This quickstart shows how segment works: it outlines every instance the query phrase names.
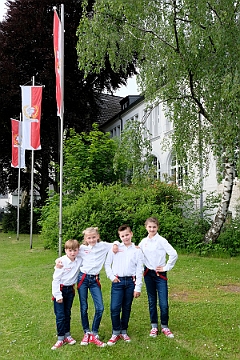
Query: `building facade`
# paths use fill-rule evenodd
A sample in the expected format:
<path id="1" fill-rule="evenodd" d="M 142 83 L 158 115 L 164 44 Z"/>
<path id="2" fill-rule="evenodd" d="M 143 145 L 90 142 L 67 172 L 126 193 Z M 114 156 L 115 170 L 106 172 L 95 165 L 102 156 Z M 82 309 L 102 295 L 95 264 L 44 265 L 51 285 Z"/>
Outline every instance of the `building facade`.
<path id="1" fill-rule="evenodd" d="M 163 181 L 172 182 L 176 183 L 179 187 L 183 187 L 183 177 L 185 169 L 177 163 L 177 159 L 175 155 L 171 150 L 171 146 L 164 150 L 163 151 L 163 146 L 166 142 L 173 131 L 173 125 L 166 117 L 163 110 L 162 104 L 159 104 L 154 107 L 148 107 L 143 96 L 136 96 L 130 95 L 120 100 L 121 108 L 120 112 L 105 123 L 100 126 L 102 130 L 110 133 L 111 137 L 120 136 L 123 129 L 127 122 L 133 120 L 137 120 L 141 121 L 149 132 L 152 145 L 152 153 L 154 157 L 154 162 L 156 170 L 156 177 Z M 196 209 L 203 205 L 207 195 L 213 192 L 217 194 L 222 192 L 223 184 L 217 182 L 217 173 L 216 162 L 213 156 L 210 155 L 209 160 L 209 169 L 207 174 L 203 174 L 201 185 L 202 187 L 202 193 L 196 203 Z M 237 178 L 235 178 L 232 197 L 229 210 L 234 217 L 236 213 L 236 207 L 240 193 L 239 182 Z M 200 180 L 197 178 L 196 182 Z"/>

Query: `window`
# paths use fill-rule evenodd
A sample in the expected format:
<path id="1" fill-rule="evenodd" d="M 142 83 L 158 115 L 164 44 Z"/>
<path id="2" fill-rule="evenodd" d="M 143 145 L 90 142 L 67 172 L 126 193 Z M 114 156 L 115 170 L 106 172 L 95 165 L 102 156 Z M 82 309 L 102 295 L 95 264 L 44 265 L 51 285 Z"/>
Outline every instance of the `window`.
<path id="1" fill-rule="evenodd" d="M 155 173 L 155 177 L 156 179 L 160 179 L 161 178 L 160 163 L 157 157 L 153 156 L 153 165 L 156 171 Z"/>
<path id="2" fill-rule="evenodd" d="M 171 160 L 171 168 L 170 173 L 171 181 L 172 181 L 179 186 L 183 186 L 183 181 L 184 183 L 183 177 L 187 175 L 187 167 L 184 168 L 182 165 L 177 162 L 177 158 L 175 154 L 173 154 Z"/>

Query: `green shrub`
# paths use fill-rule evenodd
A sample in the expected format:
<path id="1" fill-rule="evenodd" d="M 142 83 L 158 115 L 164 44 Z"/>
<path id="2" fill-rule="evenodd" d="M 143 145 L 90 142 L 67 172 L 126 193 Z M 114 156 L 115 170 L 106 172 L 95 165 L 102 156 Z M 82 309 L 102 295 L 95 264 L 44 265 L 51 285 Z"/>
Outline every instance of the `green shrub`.
<path id="1" fill-rule="evenodd" d="M 17 232 L 17 207 L 10 204 L 8 204 L 5 212 L 2 219 L 2 226 L 3 230 L 5 233 L 10 232 Z M 19 209 L 19 233 L 23 233 L 27 234 L 30 233 L 30 206 L 26 206 Z M 34 234 L 39 233 L 40 229 L 38 222 L 40 215 L 40 210 L 37 208 L 34 209 L 33 218 L 33 226 L 32 230 Z"/>
<path id="2" fill-rule="evenodd" d="M 119 184 L 109 186 L 99 185 L 85 190 L 74 199 L 66 195 L 63 197 L 62 226 L 63 243 L 70 238 L 75 238 L 82 242 L 82 232 L 86 227 L 98 225 L 102 241 L 112 242 L 118 238 L 117 229 L 122 223 L 128 223 L 132 228 L 134 235 L 133 241 L 137 244 L 147 235 L 144 224 L 145 220 L 150 216 L 157 216 L 160 224 L 159 233 L 169 241 L 179 251 L 206 256 L 214 255 L 234 256 L 240 254 L 240 220 L 235 220 L 225 225 L 216 243 L 204 244 L 204 236 L 210 225 L 208 217 L 204 218 L 196 211 L 191 210 L 186 213 L 182 210 L 186 201 L 185 195 L 174 186 L 157 181 L 152 184 L 124 186 Z M 42 210 L 41 223 L 42 229 L 41 234 L 46 248 L 53 248 L 58 249 L 59 229 L 59 195 L 53 195 Z"/>
<path id="3" fill-rule="evenodd" d="M 162 203 L 173 213 L 177 214 L 179 210 L 178 206 L 182 196 L 177 187 L 163 183 L 157 182 L 152 184 L 137 186 L 125 186 L 118 184 L 108 186 L 98 185 L 88 190 L 86 190 L 74 200 L 64 196 L 62 216 L 63 230 L 63 242 L 70 238 L 75 238 L 82 241 L 82 231 L 89 226 L 97 226 L 99 227 L 102 240 L 112 242 L 118 237 L 117 230 L 120 225 L 127 222 L 131 227 L 134 233 L 134 240 L 137 244 L 146 234 L 144 223 L 147 217 L 152 216 L 159 216 L 162 210 Z M 42 229 L 41 235 L 44 239 L 46 248 L 58 248 L 58 228 L 59 200 L 57 194 L 49 200 L 47 205 L 43 208 L 41 221 Z"/>

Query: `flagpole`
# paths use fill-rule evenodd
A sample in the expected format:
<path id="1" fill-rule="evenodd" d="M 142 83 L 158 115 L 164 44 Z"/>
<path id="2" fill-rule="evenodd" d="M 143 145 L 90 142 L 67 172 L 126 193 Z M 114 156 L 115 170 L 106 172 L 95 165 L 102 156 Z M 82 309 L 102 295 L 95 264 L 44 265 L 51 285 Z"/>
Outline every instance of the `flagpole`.
<path id="1" fill-rule="evenodd" d="M 34 150 L 32 150 L 31 163 L 31 202 L 30 219 L 30 249 L 32 249 L 33 237 L 33 191 L 34 173 Z M 36 85 L 35 84 L 35 78 L 33 75 L 32 80 L 32 86 Z"/>
<path id="2" fill-rule="evenodd" d="M 18 139 L 18 168 L 18 193 L 17 216 L 17 240 L 19 240 L 19 228 L 20 208 L 20 204 L 19 206 L 20 200 L 20 183 L 21 165 L 21 130 L 21 112 L 20 115 L 19 130 Z"/>
<path id="3" fill-rule="evenodd" d="M 63 187 L 63 131 L 64 109 L 64 4 L 61 4 L 61 65 L 60 67 L 61 71 L 60 75 L 61 81 L 61 102 L 60 123 L 60 172 L 59 177 L 60 185 L 59 189 L 60 193 L 59 202 L 59 257 L 61 257 L 62 253 L 62 209 Z"/>

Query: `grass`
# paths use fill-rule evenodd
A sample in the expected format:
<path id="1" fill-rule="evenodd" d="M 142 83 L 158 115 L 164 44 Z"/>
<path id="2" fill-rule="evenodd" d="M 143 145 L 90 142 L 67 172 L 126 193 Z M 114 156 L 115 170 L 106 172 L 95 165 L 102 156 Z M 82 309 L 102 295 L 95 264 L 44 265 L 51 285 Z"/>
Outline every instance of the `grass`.
<path id="1" fill-rule="evenodd" d="M 143 286 L 141 298 L 134 300 L 129 328 L 129 334 L 133 340 L 128 345 L 122 341 L 112 347 L 98 348 L 93 345 L 83 347 L 79 345 L 83 333 L 80 321 L 78 295 L 73 302 L 71 331 L 73 337 L 77 339 L 77 344 L 73 346 L 67 345 L 53 352 L 50 347 L 56 342 L 55 321 L 51 299 L 51 285 L 54 261 L 58 254 L 51 250 L 44 250 L 43 245 L 35 234 L 33 238 L 33 249 L 29 245 L 29 235 L 20 235 L 20 239 L 16 241 L 16 235 L 12 235 L 0 233 L 0 264 L 1 282 L 0 305 L 1 312 L 0 331 L 0 359 L 52 359 L 65 360 L 86 359 L 97 360 L 105 359 L 133 360 L 137 359 L 170 360 L 240 359 L 239 345 L 240 333 L 240 258 L 219 259 L 215 258 L 202 258 L 195 256 L 180 255 L 177 263 L 172 271 L 168 275 L 169 279 L 170 327 L 175 335 L 175 339 L 169 339 L 161 335 L 154 339 L 148 336 L 150 330 L 148 308 L 145 286 Z M 111 337 L 111 326 L 109 306 L 110 302 L 110 282 L 102 271 L 101 278 L 105 309 L 100 328 L 100 339 L 106 342 Z M 93 305 L 90 297 L 89 314 L 92 320 Z"/>

